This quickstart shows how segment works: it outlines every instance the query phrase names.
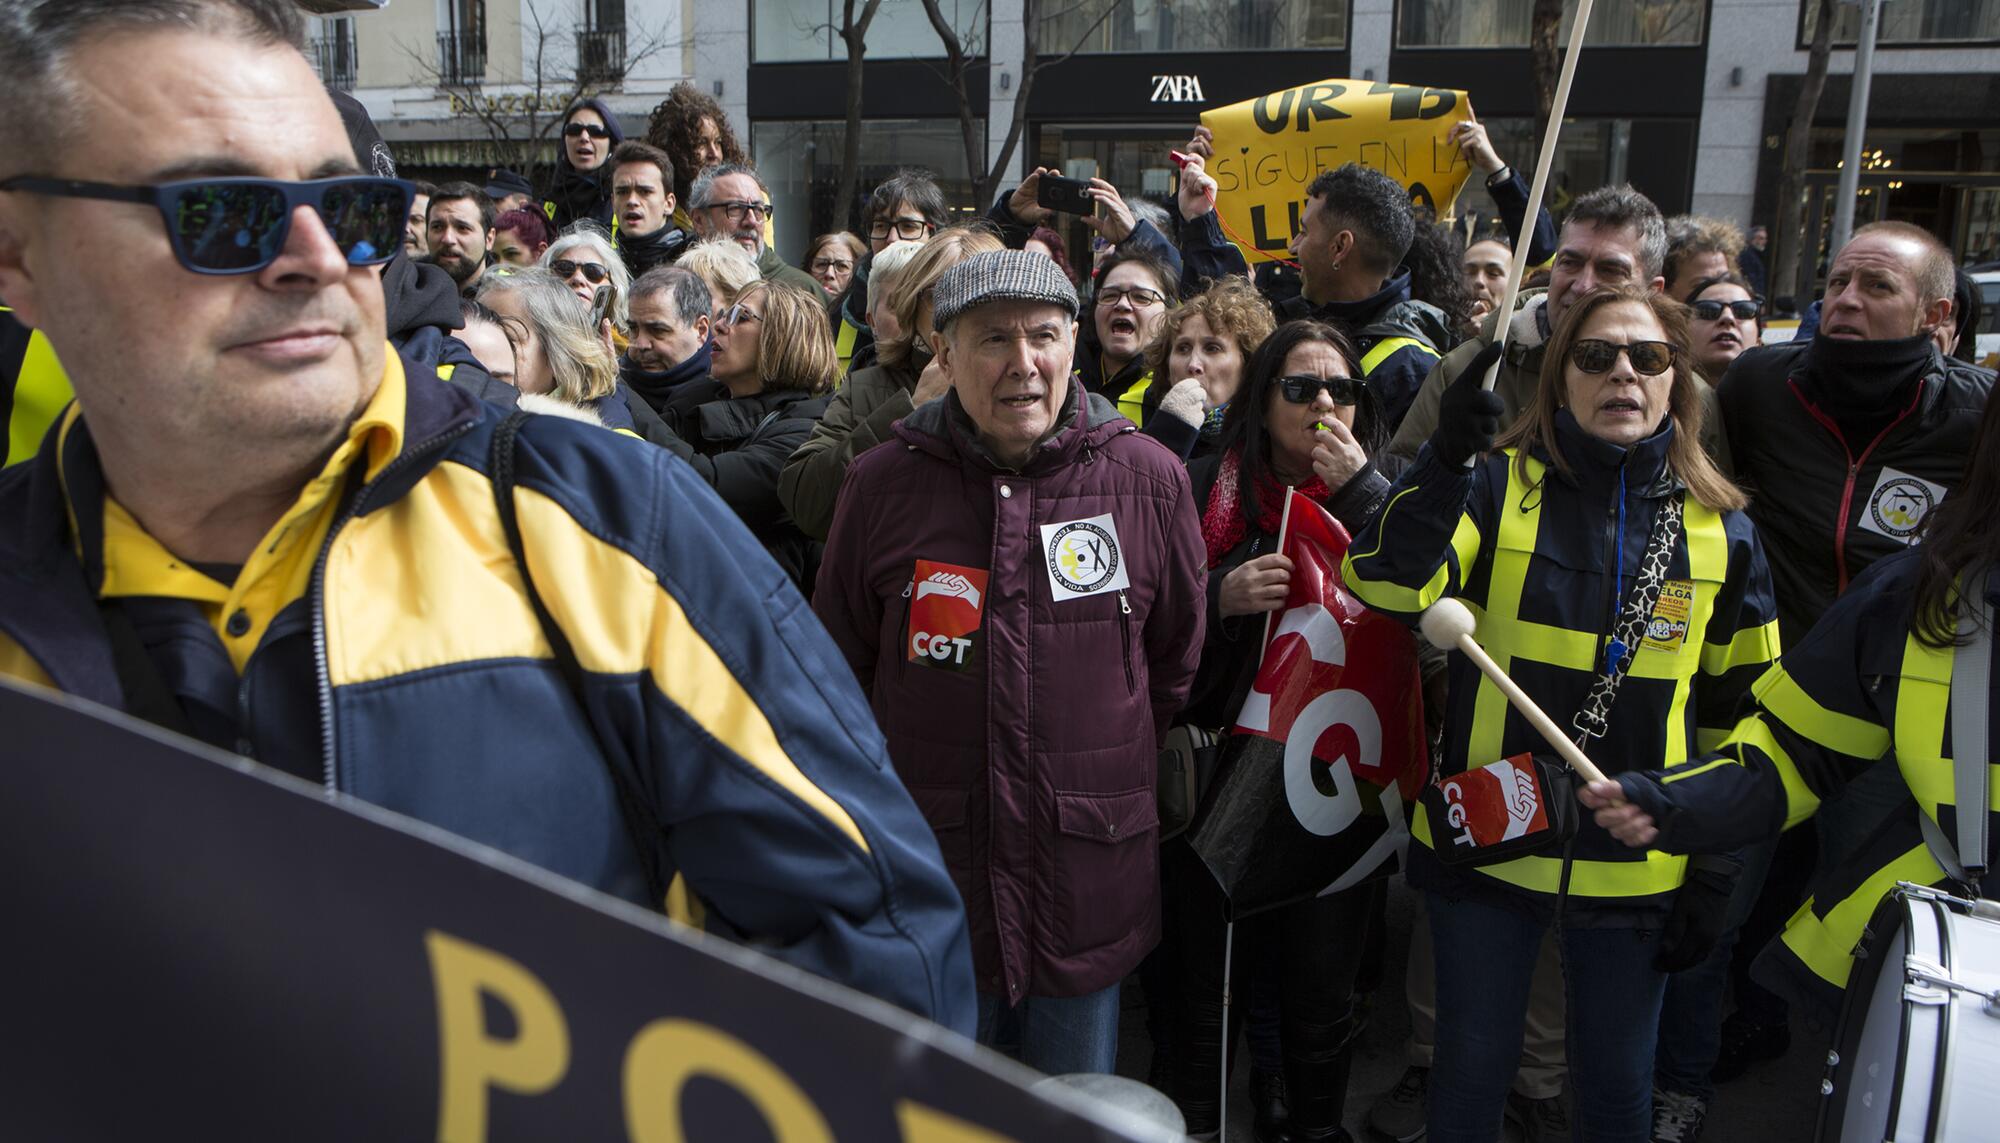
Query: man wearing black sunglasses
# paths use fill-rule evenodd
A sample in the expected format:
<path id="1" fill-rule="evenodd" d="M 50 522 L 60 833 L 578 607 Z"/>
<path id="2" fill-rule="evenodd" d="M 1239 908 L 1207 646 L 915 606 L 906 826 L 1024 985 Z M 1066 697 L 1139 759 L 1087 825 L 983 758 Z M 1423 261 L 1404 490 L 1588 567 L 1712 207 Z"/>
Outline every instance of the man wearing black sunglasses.
<path id="1" fill-rule="evenodd" d="M 34 460 L 0 473 L 0 674 L 106 704 L 348 796 L 444 827 L 624 899 L 660 909 L 669 872 L 706 905 L 707 928 L 970 1033 L 975 1001 L 962 903 L 839 654 L 772 560 L 687 466 L 586 425 L 544 416 L 502 426 L 503 412 L 404 364 L 387 346 L 380 266 L 399 250 L 410 184 L 360 175 L 338 115 L 301 50 L 302 21 L 292 0 L 11 0 L 0 8 L 0 69 L 17 99 L 46 113 L 0 120 L 0 297 L 60 355 L 78 396 Z"/>

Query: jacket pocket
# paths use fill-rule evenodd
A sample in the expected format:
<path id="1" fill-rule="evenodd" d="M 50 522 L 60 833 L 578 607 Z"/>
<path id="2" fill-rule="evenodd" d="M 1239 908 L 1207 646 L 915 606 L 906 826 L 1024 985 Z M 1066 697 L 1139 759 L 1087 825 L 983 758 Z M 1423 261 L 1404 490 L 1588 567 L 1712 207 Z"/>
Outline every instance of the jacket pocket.
<path id="1" fill-rule="evenodd" d="M 973 879 L 971 841 L 968 819 L 969 791 L 955 787 L 908 786 L 909 793 L 933 832 L 948 871 L 962 898 L 969 901 Z"/>
<path id="2" fill-rule="evenodd" d="M 1057 830 L 1050 930 L 1056 956 L 1072 957 L 1127 938 L 1150 924 L 1158 888 L 1157 797 L 1150 787 L 1114 793 L 1056 792 Z"/>

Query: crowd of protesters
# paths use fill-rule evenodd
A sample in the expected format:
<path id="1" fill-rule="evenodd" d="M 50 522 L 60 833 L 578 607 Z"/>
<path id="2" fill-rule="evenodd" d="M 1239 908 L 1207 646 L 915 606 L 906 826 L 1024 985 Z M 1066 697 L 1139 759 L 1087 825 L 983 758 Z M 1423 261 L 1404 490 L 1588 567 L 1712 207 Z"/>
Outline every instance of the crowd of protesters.
<path id="1" fill-rule="evenodd" d="M 1190 138 L 1177 192 L 1155 203 L 1089 179 L 1089 271 L 1078 273 L 1034 171 L 967 223 L 924 171 L 899 170 L 858 202 L 852 231 L 775 237 L 771 193 L 717 102 L 683 83 L 635 134 L 598 98 L 569 107 L 546 186 L 498 169 L 481 183 L 407 184 L 353 162 L 378 150 L 319 93 L 288 0 L 148 0 L 66 21 L 51 2 L 6 7 L 0 62 L 28 88 L 78 101 L 63 153 L 36 122 L 0 126 L 0 333 L 14 429 L 1 507 L 0 674 L 63 688 L 453 830 L 655 908 L 680 876 L 680 917 L 891 1000 L 1055 1073 L 1114 1069 L 1122 983 L 1143 982 L 1158 1085 L 1202 1138 L 1220 1129 L 1216 1078 L 1242 1025 L 1259 1140 L 1345 1138 L 1347 1076 L 1371 995 L 1400 978 L 1412 1021 L 1408 1070 L 1364 1119 L 1396 1141 L 1530 1138 L 1693 1141 L 1719 1083 L 1787 1050 L 1789 1007 L 1839 994 L 1853 911 L 1940 803 L 1912 768 L 1950 764 L 1911 722 L 1903 648 L 1948 646 L 1995 555 L 1985 519 L 2000 496 L 1988 371 L 1958 359 L 1969 296 L 1939 240 L 1907 223 L 1865 225 L 1836 253 L 1803 337 L 1765 347 L 1763 235 L 1714 218 L 1670 217 L 1630 185 L 1578 193 L 1561 218 L 1528 215 L 1528 186 L 1472 121 L 1449 136 L 1501 212 L 1489 230 L 1433 219 L 1388 175 L 1351 163 L 1310 179 L 1288 258 L 1249 263 L 1221 226 L 1206 130 Z M 1226 902 L 1186 840 L 1158 840 L 1157 751 L 1171 731 L 1228 732 L 1295 570 L 1277 545 L 1287 488 L 1314 499 L 1353 536 L 1344 583 L 1369 608 L 1410 622 L 1447 595 L 1473 605 L 1485 648 L 1559 723 L 1571 714 L 1612 783 L 1589 786 L 1575 837 L 1548 852 L 1461 865 L 1415 822 L 1405 874 L 1422 901 L 1405 972 L 1380 967 L 1386 899 L 1379 881 L 1280 909 L 1239 927 L 1232 980 L 1223 979 Z M 129 182 L 148 169 L 199 182 L 205 164 L 288 196 L 256 266 L 176 232 L 173 212 L 78 198 L 51 178 Z M 1424 653 L 1432 779 L 1551 749 L 1462 654 Z M 380 236 L 330 232 L 290 180 L 337 182 L 395 205 Z M 175 93 L 198 72 L 241 86 L 219 128 Z M 1538 284 L 1500 313 L 1518 235 Z M 580 779 L 542 769 L 573 755 L 604 759 Z M 394 749 L 409 773 L 383 777 L 366 752 Z"/>

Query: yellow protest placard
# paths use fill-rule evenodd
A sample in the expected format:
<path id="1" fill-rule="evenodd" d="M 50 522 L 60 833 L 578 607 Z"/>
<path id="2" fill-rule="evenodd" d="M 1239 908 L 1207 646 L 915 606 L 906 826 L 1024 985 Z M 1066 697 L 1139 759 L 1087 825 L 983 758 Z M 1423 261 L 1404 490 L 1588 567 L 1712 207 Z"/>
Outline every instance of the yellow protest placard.
<path id="1" fill-rule="evenodd" d="M 1206 168 L 1219 185 L 1218 210 L 1227 232 L 1252 263 L 1282 256 L 1299 228 L 1308 185 L 1318 173 L 1353 161 L 1384 172 L 1409 189 L 1414 201 L 1444 217 L 1472 169 L 1446 137 L 1454 125 L 1472 117 L 1465 91 L 1344 79 L 1327 79 L 1293 87 L 1203 113 L 1200 121 L 1212 131 L 1214 153 Z"/>

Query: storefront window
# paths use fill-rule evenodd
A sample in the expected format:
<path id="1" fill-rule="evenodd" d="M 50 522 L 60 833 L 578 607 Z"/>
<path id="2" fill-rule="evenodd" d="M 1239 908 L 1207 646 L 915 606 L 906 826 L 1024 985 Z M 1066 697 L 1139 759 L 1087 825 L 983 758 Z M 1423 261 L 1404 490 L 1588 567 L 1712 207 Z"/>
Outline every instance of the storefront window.
<path id="1" fill-rule="evenodd" d="M 769 186 L 773 200 L 778 252 L 796 266 L 813 236 L 847 226 L 847 211 L 835 209 L 845 134 L 844 121 L 759 121 L 752 124 L 751 149 L 754 163 Z M 900 167 L 928 169 L 938 180 L 952 209 L 965 218 L 985 209 L 974 203 L 963 140 L 956 120 L 867 120 L 863 124 L 857 194 L 863 201 L 870 190 Z"/>
<path id="2" fill-rule="evenodd" d="M 1429 47 L 1526 47 L 1531 33 L 1533 0 L 1398 0 L 1398 46 L 1406 48 Z M 1600 0 L 1593 8 L 1587 42 L 1593 45 L 1699 44 L 1702 38 L 1704 4 L 1699 0 Z M 1573 6 L 1565 6 L 1559 37 L 1568 37 Z"/>
<path id="3" fill-rule="evenodd" d="M 1877 38 L 1883 44 L 1940 43 L 2000 40 L 2000 0 L 1899 0 L 1881 5 Z M 1859 36 L 1860 10 L 1856 4 L 1834 4 L 1833 43 L 1853 45 Z M 1800 46 L 1809 44 L 1816 29 L 1817 4 L 1807 0 L 1801 5 Z"/>
<path id="4" fill-rule="evenodd" d="M 1341 48 L 1345 46 L 1348 0 L 1067 0 L 1044 15 L 1041 48 L 1047 52 L 1169 52 Z"/>
<path id="5" fill-rule="evenodd" d="M 842 6 L 839 0 L 753 0 L 753 58 L 758 63 L 846 60 L 846 47 L 839 35 Z M 883 0 L 870 26 L 866 42 L 867 59 L 935 58 L 946 54 L 920 0 Z M 987 10 L 985 0 L 939 0 L 941 12 L 956 30 L 969 55 L 981 55 L 985 50 Z"/>

